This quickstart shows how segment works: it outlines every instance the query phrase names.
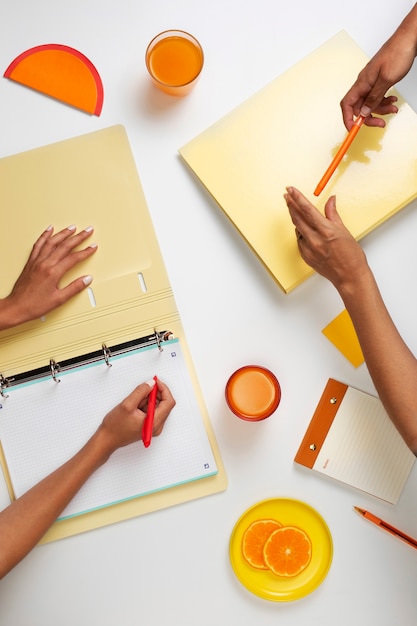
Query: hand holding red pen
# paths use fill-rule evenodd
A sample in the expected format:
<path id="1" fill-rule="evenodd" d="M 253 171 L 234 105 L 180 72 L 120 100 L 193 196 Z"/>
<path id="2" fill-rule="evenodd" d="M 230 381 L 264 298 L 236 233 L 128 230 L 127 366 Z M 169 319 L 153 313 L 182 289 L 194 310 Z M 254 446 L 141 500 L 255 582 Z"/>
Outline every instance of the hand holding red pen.
<path id="1" fill-rule="evenodd" d="M 100 428 L 100 434 L 105 440 L 109 455 L 119 448 L 140 440 L 148 406 L 150 393 L 153 387 L 157 387 L 156 398 L 156 406 L 154 414 L 153 437 L 161 434 L 168 416 L 175 405 L 175 401 L 167 385 L 159 379 L 155 385 L 154 380 L 139 384 L 132 392 L 106 415 Z"/>
<path id="2" fill-rule="evenodd" d="M 1 547 L 0 578 L 6 575 L 39 541 L 63 510 L 94 472 L 106 463 L 110 456 L 120 448 L 139 441 L 149 402 L 149 397 L 152 389 L 157 388 L 153 433 L 154 437 L 161 434 L 165 423 L 175 405 L 175 401 L 167 385 L 160 380 L 156 384 L 153 380 L 138 385 L 112 409 L 108 412 L 99 426 L 82 448 L 63 464 L 0 512 L 0 541 Z"/>

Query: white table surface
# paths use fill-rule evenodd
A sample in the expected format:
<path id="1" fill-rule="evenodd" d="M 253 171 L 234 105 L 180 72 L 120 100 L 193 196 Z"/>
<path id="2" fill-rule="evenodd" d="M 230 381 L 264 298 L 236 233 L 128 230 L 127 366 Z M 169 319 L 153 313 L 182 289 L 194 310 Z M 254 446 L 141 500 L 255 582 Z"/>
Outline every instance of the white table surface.
<path id="1" fill-rule="evenodd" d="M 70 45 L 87 55 L 100 71 L 106 92 L 101 117 L 92 117 L 6 80 L 0 79 L 0 157 L 120 123 L 126 127 L 203 392 L 228 474 L 229 486 L 225 492 L 37 548 L 0 583 L 0 626 L 129 626 L 141 624 L 160 626 L 291 625 L 415 625 L 417 609 L 417 552 L 363 520 L 351 510 L 354 504 L 366 507 L 417 537 L 417 467 L 413 471 L 399 502 L 395 507 L 295 467 L 293 458 L 323 388 L 330 376 L 373 393 L 374 389 L 365 366 L 355 369 L 323 336 L 320 330 L 344 308 L 337 294 L 325 280 L 315 275 L 289 295 L 282 293 L 215 204 L 191 176 L 177 155 L 178 148 L 337 32 L 345 28 L 369 56 L 376 52 L 414 3 L 402 0 L 391 3 L 331 0 L 211 0 L 205 3 L 189 0 L 35 0 L 3 2 L 0 11 L 0 68 L 2 72 L 17 55 L 33 46 L 51 42 Z M 247 508 L 263 498 L 287 496 L 307 501 L 325 517 L 334 539 L 334 559 L 324 584 L 304 599 L 288 603 L 267 602 L 249 593 L 235 577 L 228 559 L 228 542 L 235 522 Z M 417 351 L 415 279 L 417 216 L 415 203 L 368 236 L 362 243 L 395 320 L 412 350 Z M 196 89 L 184 100 L 162 95 L 149 82 L 144 63 L 145 46 L 155 34 L 168 28 L 181 28 L 195 34 L 205 48 L 205 68 Z M 255 362 L 273 369 L 282 384 L 282 401 L 275 415 L 261 424 L 249 424 L 234 417 L 225 405 L 224 387 L 229 375 L 239 366 Z M 417 71 L 415 67 L 398 88 L 417 110 Z M 3 236 L 16 236 L 7 232 L 7 207 L 1 207 Z M 1 480 L 0 506 L 6 506 L 8 498 Z"/>

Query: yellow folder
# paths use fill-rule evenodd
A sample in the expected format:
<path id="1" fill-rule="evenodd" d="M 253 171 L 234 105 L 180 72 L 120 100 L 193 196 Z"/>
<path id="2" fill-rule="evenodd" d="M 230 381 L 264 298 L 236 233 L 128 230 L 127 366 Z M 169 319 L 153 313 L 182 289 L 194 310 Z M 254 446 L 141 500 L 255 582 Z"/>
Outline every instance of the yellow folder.
<path id="1" fill-rule="evenodd" d="M 191 381 L 218 470 L 216 475 L 137 498 L 56 523 L 45 537 L 45 541 L 69 535 L 225 489 L 228 482 L 188 349 L 181 321 L 170 285 L 125 130 L 121 125 L 0 159 L 0 199 L 7 231 L 0 248 L 0 265 L 8 271 L 3 271 L 0 297 L 7 295 L 21 271 L 34 242 L 49 224 L 53 224 L 56 231 L 75 223 L 79 230 L 93 224 L 95 230 L 92 240 L 99 244 L 98 252 L 64 277 L 66 282 L 77 275 L 92 274 L 94 279 L 90 290 L 85 290 L 62 307 L 46 315 L 45 319 L 33 321 L 0 334 L 0 372 L 4 379 L 43 367 L 52 360 L 60 363 L 101 350 L 103 345 L 111 347 L 167 330 L 180 341 Z M 7 469 L 3 454 L 2 464 L 7 478 Z"/>
<path id="2" fill-rule="evenodd" d="M 322 210 L 326 199 L 336 193 L 339 211 L 346 225 L 358 240 L 406 205 L 417 196 L 416 162 L 417 158 L 417 116 L 399 95 L 399 113 L 390 117 L 384 130 L 362 127 L 344 159 L 319 198 L 314 197 L 313 192 L 346 135 L 342 120 L 339 102 L 369 59 L 345 31 L 341 31 L 268 85 L 180 149 L 181 156 L 214 198 L 284 291 L 289 292 L 306 279 L 312 272 L 299 255 L 292 224 L 283 196 L 288 185 L 296 186 Z"/>

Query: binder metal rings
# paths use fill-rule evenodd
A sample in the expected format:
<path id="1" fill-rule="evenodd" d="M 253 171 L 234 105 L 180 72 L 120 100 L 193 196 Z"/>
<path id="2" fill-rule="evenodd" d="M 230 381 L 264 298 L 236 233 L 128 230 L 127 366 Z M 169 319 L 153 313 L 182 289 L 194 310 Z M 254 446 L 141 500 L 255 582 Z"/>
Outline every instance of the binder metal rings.
<path id="1" fill-rule="evenodd" d="M 154 345 L 156 345 L 159 351 L 163 351 L 162 343 L 173 338 L 172 332 L 167 330 L 161 331 L 154 330 L 153 334 L 115 345 L 109 348 L 104 342 L 99 350 L 76 357 L 65 360 L 60 363 L 51 358 L 48 366 L 41 367 L 27 372 L 16 374 L 12 377 L 4 377 L 0 372 L 0 396 L 4 398 L 8 397 L 4 389 L 20 384 L 29 382 L 51 376 L 56 383 L 62 382 L 58 374 L 77 367 L 87 365 L 104 360 L 107 366 L 111 368 L 110 358 L 114 356 Z"/>

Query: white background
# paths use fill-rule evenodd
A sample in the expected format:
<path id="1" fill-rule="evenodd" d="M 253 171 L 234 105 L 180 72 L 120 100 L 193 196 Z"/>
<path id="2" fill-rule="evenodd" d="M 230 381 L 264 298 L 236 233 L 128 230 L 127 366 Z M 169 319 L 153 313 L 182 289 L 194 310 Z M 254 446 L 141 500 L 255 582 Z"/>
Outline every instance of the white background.
<path id="1" fill-rule="evenodd" d="M 345 29 L 370 57 L 385 41 L 414 3 L 402 0 L 391 3 L 331 0 L 211 0 L 205 3 L 189 0 L 35 0 L 13 0 L 0 6 L 0 69 L 2 73 L 17 55 L 36 44 L 62 43 L 80 50 L 96 65 L 104 82 L 105 98 L 101 117 L 92 117 L 4 79 L 0 79 L 0 157 L 120 123 L 126 127 L 195 365 L 228 474 L 229 488 L 223 493 L 37 548 L 0 583 L 0 626 L 128 626 L 142 624 L 158 626 L 291 625 L 415 624 L 417 609 L 417 552 L 362 520 L 352 510 L 353 505 L 363 505 L 417 538 L 416 467 L 397 506 L 393 507 L 294 466 L 293 458 L 328 376 L 374 392 L 366 367 L 354 369 L 320 331 L 343 307 L 338 295 L 327 281 L 315 275 L 289 295 L 284 295 L 177 155 L 178 148 L 340 30 Z M 251 595 L 235 578 L 228 559 L 228 543 L 233 526 L 244 510 L 261 499 L 286 495 L 306 501 L 324 516 L 332 532 L 335 556 L 328 577 L 314 593 L 297 602 L 276 604 Z M 417 350 L 415 285 L 417 216 L 415 203 L 366 238 L 362 243 L 395 321 L 412 349 Z M 149 82 L 144 63 L 144 51 L 152 36 L 170 27 L 190 31 L 200 40 L 205 52 L 205 67 L 195 90 L 183 100 L 160 94 Z M 248 363 L 262 364 L 275 372 L 282 386 L 282 402 L 273 417 L 257 425 L 239 421 L 226 409 L 224 386 L 234 369 Z M 417 109 L 416 67 L 398 87 L 413 108 Z M 1 207 L 2 236 L 20 238 L 7 230 L 7 207 Z M 1 484 L 0 506 L 7 505 L 6 492 Z M 309 94 L 305 93 L 305 111 L 309 115 Z"/>

